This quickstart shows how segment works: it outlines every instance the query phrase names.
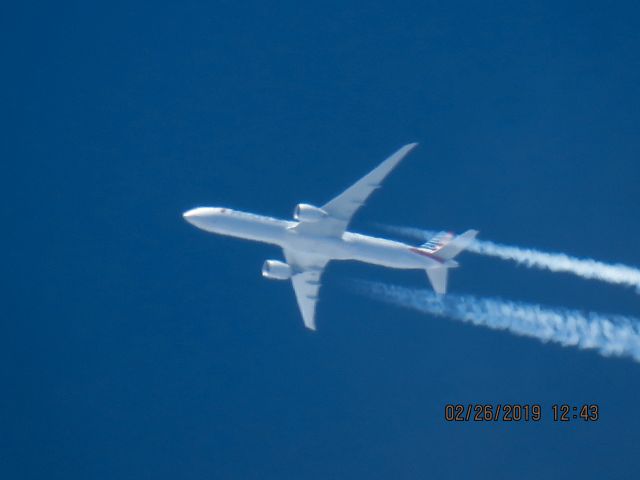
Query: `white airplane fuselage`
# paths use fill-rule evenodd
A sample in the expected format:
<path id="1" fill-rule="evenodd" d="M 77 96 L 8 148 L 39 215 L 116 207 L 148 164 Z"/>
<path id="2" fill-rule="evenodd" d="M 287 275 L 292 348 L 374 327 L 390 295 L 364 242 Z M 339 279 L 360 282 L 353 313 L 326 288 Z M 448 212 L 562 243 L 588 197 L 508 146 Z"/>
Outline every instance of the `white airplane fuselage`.
<path id="1" fill-rule="evenodd" d="M 373 192 L 380 187 L 386 177 L 417 144 L 409 143 L 400 148 L 364 176 L 320 207 L 304 203 L 297 204 L 292 215 L 295 221 L 283 220 L 219 207 L 203 207 L 191 209 L 183 214 L 186 221 L 199 228 L 208 232 L 281 246 L 284 260 L 265 260 L 262 267 L 262 277 L 274 280 L 290 280 L 305 327 L 311 330 L 316 330 L 315 314 L 325 266 L 332 260 L 352 260 L 397 269 L 423 269 L 436 294 L 444 295 L 447 289 L 448 269 L 458 266 L 454 258 L 471 244 L 478 232 L 471 229 L 457 236 L 450 232 L 438 232 L 422 245 L 417 247 L 396 241 L 349 232 L 348 226 L 356 212 L 362 207 Z"/>
<path id="2" fill-rule="evenodd" d="M 426 269 L 445 266 L 452 267 L 458 264 L 452 260 L 443 260 L 420 249 L 404 243 L 345 231 L 341 237 L 327 236 L 319 236 L 301 233 L 294 229 L 298 222 L 278 219 L 224 208 L 208 207 L 200 207 L 188 211 L 183 215 L 187 221 L 197 227 L 208 232 L 271 244 L 279 246 L 284 249 L 329 260 L 351 260 L 398 269 Z"/>

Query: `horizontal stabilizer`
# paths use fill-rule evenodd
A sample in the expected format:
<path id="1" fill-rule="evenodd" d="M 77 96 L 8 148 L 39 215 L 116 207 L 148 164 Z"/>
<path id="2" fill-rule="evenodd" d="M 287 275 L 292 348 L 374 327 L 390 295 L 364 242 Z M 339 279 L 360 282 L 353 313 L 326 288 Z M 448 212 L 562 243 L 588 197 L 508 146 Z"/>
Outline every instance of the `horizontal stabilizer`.
<path id="1" fill-rule="evenodd" d="M 444 267 L 434 267 L 426 270 L 427 275 L 434 290 L 438 294 L 442 295 L 446 293 L 447 285 L 448 272 L 448 268 Z"/>

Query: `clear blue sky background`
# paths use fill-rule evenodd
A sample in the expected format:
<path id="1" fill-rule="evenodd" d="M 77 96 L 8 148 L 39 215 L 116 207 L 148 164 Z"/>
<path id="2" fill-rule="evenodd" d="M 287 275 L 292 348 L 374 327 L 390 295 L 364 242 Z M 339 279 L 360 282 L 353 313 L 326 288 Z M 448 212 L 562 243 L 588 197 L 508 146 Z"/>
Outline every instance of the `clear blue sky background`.
<path id="1" fill-rule="evenodd" d="M 374 221 L 455 230 L 476 228 L 488 239 L 640 266 L 638 207 L 640 196 L 640 13 L 635 2 L 320 2 L 106 2 L 20 3 L 2 14 L 2 111 L 3 312 L 1 324 L 0 477 L 8 479 L 134 479 L 633 478 L 640 467 L 640 365 L 409 312 L 353 295 L 339 283 L 354 276 L 423 287 L 427 282 L 422 272 L 396 272 L 358 264 L 330 264 L 318 310 L 318 334 L 305 331 L 289 284 L 262 280 L 259 269 L 266 258 L 282 258 L 275 248 L 204 234 L 184 222 L 180 212 L 199 205 L 225 206 L 289 218 L 296 202 L 325 202 L 407 141 L 422 142 L 354 220 L 353 229 L 373 233 Z M 465 253 L 450 285 L 452 291 L 605 312 L 637 315 L 640 298 L 632 290 L 521 268 Z M 541 402 L 546 418 L 538 424 L 446 424 L 442 415 L 448 402 Z M 552 403 L 599 403 L 600 422 L 555 424 L 549 418 Z"/>

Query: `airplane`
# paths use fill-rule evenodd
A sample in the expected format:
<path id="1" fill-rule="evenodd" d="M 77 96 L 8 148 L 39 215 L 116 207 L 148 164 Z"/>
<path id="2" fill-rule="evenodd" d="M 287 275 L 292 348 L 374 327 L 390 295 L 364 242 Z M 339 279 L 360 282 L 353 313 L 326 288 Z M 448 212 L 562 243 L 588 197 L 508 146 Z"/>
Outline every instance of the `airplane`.
<path id="1" fill-rule="evenodd" d="M 373 192 L 408 153 L 416 147 L 417 143 L 411 143 L 402 147 L 386 159 L 377 167 L 343 192 L 320 207 L 300 202 L 295 208 L 293 215 L 294 221 L 284 220 L 218 207 L 199 207 L 187 211 L 182 215 L 186 221 L 203 230 L 213 233 L 276 245 L 282 248 L 285 262 L 278 260 L 265 260 L 261 273 L 266 279 L 291 280 L 305 327 L 311 330 L 317 330 L 315 316 L 322 273 L 330 260 L 353 260 L 398 269 L 421 269 L 425 271 L 435 292 L 442 295 L 446 293 L 448 269 L 459 266 L 453 258 L 469 246 L 477 234 L 477 230 L 469 230 L 458 236 L 445 232 L 440 232 L 423 245 L 416 247 L 401 242 L 349 232 L 347 228 L 353 216 Z"/>

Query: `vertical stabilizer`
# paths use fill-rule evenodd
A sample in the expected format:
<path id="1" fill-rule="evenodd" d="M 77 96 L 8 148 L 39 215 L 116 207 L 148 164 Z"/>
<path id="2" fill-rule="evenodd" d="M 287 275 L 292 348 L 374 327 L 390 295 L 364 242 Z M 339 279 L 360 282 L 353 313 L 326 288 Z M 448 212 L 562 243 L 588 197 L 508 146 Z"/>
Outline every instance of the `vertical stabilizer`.
<path id="1" fill-rule="evenodd" d="M 466 232 L 454 238 L 439 249 L 435 254 L 440 258 L 446 260 L 452 259 L 469 246 L 473 241 L 478 233 L 478 230 L 467 230 Z"/>
<path id="2" fill-rule="evenodd" d="M 441 295 L 445 294 L 447 289 L 448 269 L 459 265 L 452 259 L 468 247 L 473 241 L 478 233 L 476 230 L 468 230 L 461 235 L 454 237 L 452 233 L 442 232 L 438 234 L 421 247 L 440 259 L 444 261 L 442 265 L 427 269 L 426 272 L 430 282 L 435 292 Z"/>

